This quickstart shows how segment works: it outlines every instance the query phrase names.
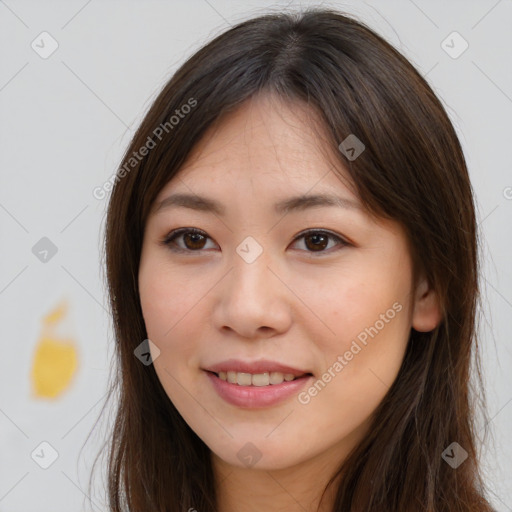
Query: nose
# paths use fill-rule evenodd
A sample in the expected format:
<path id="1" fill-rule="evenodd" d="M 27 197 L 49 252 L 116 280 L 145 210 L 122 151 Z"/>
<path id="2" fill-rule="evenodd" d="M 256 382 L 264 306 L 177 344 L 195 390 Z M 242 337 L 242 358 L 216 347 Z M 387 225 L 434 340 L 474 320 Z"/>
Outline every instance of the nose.
<path id="1" fill-rule="evenodd" d="M 263 254 L 252 263 L 248 263 L 236 253 L 231 261 L 233 267 L 215 289 L 215 307 L 213 313 L 213 321 L 216 328 L 222 331 L 234 331 L 240 337 L 249 339 L 268 338 L 285 332 L 289 329 L 291 322 L 291 292 L 283 282 L 271 261 Z"/>

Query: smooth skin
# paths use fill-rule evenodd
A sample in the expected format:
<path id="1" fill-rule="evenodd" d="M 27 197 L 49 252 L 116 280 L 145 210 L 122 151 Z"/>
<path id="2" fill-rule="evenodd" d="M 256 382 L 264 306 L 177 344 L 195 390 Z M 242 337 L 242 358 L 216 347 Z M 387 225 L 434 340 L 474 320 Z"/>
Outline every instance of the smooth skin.
<path id="1" fill-rule="evenodd" d="M 175 177 L 160 191 L 146 225 L 139 272 L 140 297 L 148 338 L 161 350 L 153 365 L 165 392 L 187 423 L 212 451 L 213 467 L 218 486 L 220 512 L 317 510 L 322 489 L 347 454 L 367 433 L 371 416 L 395 379 L 403 359 L 411 327 L 419 331 L 432 331 L 441 320 L 437 297 L 422 277 L 413 290 L 413 268 L 405 234 L 399 223 L 372 217 L 363 210 L 348 176 L 327 145 L 325 133 L 308 106 L 286 104 L 271 95 L 254 96 L 208 131 Z M 307 404 L 300 403 L 297 394 L 272 407 L 254 409 L 232 406 L 217 395 L 203 369 L 230 358 L 249 360 L 269 359 L 313 372 L 315 382 L 348 350 L 359 334 L 377 322 L 396 302 L 403 307 Z M 293 196 L 329 193 L 358 203 L 359 207 L 321 206 L 277 215 L 273 204 Z M 224 215 L 182 207 L 155 208 L 162 199 L 179 192 L 215 199 L 225 207 Z M 235 249 L 250 235 L 264 251 L 251 264 L 244 260 Z M 247 443 L 254 445 L 262 458 L 250 468 L 236 456 Z M 183 234 L 168 245 L 162 243 L 171 231 L 184 227 L 202 230 L 206 238 Z M 346 244 L 322 233 L 299 234 L 312 228 L 337 234 Z M 334 496 L 329 493 L 320 510 L 328 510 Z"/>

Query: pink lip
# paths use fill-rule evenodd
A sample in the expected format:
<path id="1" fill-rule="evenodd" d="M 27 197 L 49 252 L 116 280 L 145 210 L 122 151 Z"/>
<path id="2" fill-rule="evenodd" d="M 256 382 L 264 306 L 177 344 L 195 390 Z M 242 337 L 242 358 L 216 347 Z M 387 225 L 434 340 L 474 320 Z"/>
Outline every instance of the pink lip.
<path id="1" fill-rule="evenodd" d="M 295 376 L 301 376 L 308 373 L 313 373 L 308 370 L 303 370 L 284 365 L 277 362 L 266 360 L 262 360 L 251 362 L 246 362 L 234 359 L 230 359 L 205 368 L 205 370 L 216 373 L 231 371 L 235 371 L 241 373 L 248 373 L 255 374 L 262 373 L 279 372 L 285 374 L 292 374 Z"/>
<path id="2" fill-rule="evenodd" d="M 206 374 L 219 396 L 229 403 L 238 407 L 249 408 L 261 408 L 274 405 L 297 393 L 312 377 L 312 375 L 306 375 L 291 381 L 285 381 L 281 384 L 264 386 L 241 386 L 237 384 L 232 384 L 219 378 L 216 374 L 206 370 Z"/>

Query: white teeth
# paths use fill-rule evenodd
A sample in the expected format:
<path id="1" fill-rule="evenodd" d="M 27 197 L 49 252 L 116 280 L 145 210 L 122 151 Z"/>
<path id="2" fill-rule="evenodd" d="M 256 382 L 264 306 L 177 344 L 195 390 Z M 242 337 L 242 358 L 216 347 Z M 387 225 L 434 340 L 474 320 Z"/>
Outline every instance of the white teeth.
<path id="1" fill-rule="evenodd" d="M 251 374 L 247 373 L 238 373 L 237 372 L 236 377 L 237 384 L 244 386 L 250 386 L 252 383 L 252 378 Z"/>
<path id="2" fill-rule="evenodd" d="M 284 374 L 280 372 L 267 372 L 260 374 L 241 373 L 233 371 L 229 371 L 227 372 L 219 372 L 219 378 L 230 383 L 245 386 L 264 386 L 281 384 L 284 381 L 293 381 L 296 377 L 292 374 Z"/>
<path id="3" fill-rule="evenodd" d="M 284 374 L 283 374 L 279 372 L 271 372 L 269 378 L 270 384 L 274 385 L 277 384 L 281 384 L 284 380 Z"/>
<path id="4" fill-rule="evenodd" d="M 255 386 L 267 386 L 270 384 L 270 380 L 269 373 L 266 373 L 262 374 L 258 374 L 252 375 L 251 380 L 252 385 Z"/>

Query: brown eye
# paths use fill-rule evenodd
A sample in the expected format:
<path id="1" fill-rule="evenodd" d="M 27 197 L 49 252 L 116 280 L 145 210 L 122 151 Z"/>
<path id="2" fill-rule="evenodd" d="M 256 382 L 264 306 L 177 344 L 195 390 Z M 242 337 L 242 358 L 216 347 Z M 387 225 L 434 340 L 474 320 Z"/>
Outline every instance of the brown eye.
<path id="1" fill-rule="evenodd" d="M 183 241 L 185 242 L 185 246 L 189 249 L 201 249 L 204 247 L 206 238 L 202 235 L 197 233 L 186 233 L 183 237 Z"/>
<path id="2" fill-rule="evenodd" d="M 207 241 L 210 238 L 203 232 L 194 228 L 181 228 L 170 233 L 162 242 L 162 244 L 168 246 L 172 251 L 181 252 L 198 252 L 204 249 Z M 182 240 L 182 245 L 176 242 Z"/>
<path id="3" fill-rule="evenodd" d="M 330 232 L 319 230 L 310 230 L 304 233 L 303 233 L 295 238 L 296 242 L 303 239 L 305 243 L 304 244 L 306 248 L 306 252 L 313 253 L 318 253 L 320 254 L 325 253 L 329 254 L 333 246 L 328 248 L 329 243 L 331 240 L 335 241 L 334 250 L 340 249 L 350 244 L 338 235 Z M 336 244 L 339 247 L 336 249 Z"/>
<path id="4" fill-rule="evenodd" d="M 328 241 L 329 237 L 324 234 L 315 233 L 310 235 L 306 235 L 304 238 L 306 242 L 306 246 L 313 251 L 322 250 L 328 245 Z"/>

